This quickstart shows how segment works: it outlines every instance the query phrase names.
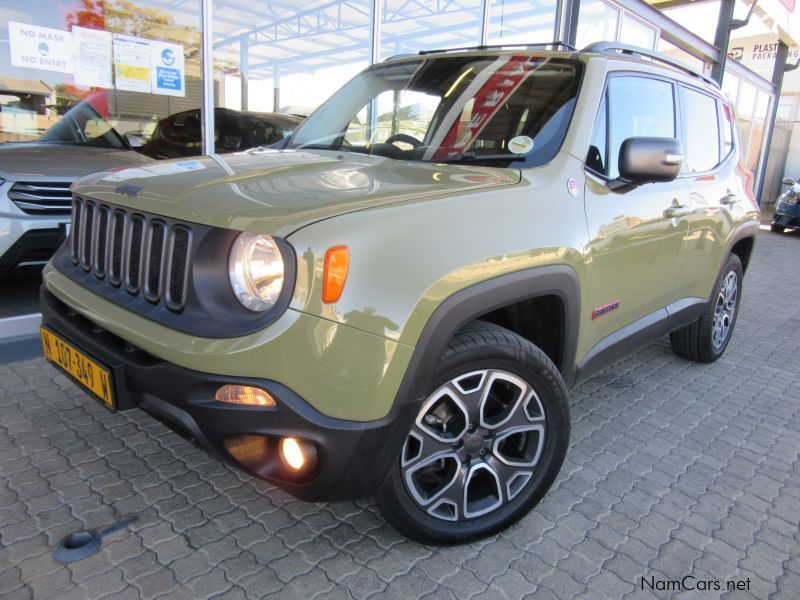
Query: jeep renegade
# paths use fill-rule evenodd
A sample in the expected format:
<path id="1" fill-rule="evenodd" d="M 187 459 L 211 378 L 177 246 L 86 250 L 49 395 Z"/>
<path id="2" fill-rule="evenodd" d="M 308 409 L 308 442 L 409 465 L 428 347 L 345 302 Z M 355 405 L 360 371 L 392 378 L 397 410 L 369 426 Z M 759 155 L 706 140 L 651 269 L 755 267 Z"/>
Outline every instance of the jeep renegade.
<path id="1" fill-rule="evenodd" d="M 748 174 L 741 166 L 733 109 L 716 84 L 663 55 L 606 42 L 577 52 L 560 46 L 446 51 L 399 57 L 371 66 L 348 83 L 277 147 L 174 163 L 157 175 L 133 169 L 91 175 L 74 185 L 71 235 L 46 268 L 42 293 L 42 339 L 46 356 L 113 410 L 145 409 L 215 454 L 307 501 L 375 497 L 387 520 L 411 538 L 436 543 L 460 543 L 499 531 L 532 510 L 552 484 L 567 450 L 570 427 L 567 389 L 640 347 L 668 334 L 677 355 L 703 363 L 717 360 L 731 340 L 759 215 Z"/>

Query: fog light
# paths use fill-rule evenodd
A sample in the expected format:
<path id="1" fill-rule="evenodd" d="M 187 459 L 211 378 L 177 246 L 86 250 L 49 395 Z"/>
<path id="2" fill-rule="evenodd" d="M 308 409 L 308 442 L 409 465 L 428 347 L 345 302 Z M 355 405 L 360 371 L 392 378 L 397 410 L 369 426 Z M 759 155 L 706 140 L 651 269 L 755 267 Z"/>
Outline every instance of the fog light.
<path id="1" fill-rule="evenodd" d="M 295 471 L 306 470 L 313 468 L 316 458 L 316 448 L 310 443 L 290 437 L 281 439 L 280 448 L 280 454 L 284 464 Z"/>
<path id="2" fill-rule="evenodd" d="M 234 404 L 268 407 L 276 407 L 276 401 L 269 393 L 262 389 L 257 387 L 236 385 L 224 385 L 217 390 L 215 397 L 217 401 Z"/>

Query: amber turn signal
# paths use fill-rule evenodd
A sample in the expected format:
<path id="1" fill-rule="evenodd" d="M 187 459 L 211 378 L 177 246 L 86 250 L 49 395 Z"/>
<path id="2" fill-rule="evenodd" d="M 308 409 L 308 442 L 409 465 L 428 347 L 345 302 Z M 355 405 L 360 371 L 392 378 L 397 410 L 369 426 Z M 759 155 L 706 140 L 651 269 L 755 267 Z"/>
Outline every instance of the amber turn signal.
<path id="1" fill-rule="evenodd" d="M 269 393 L 260 388 L 251 386 L 233 385 L 224 385 L 217 390 L 215 397 L 217 401 L 234 404 L 245 405 L 268 407 L 272 407 L 276 406 L 276 401 Z"/>
<path id="2" fill-rule="evenodd" d="M 347 277 L 349 266 L 349 251 L 347 246 L 337 246 L 328 249 L 326 253 L 324 263 L 323 278 L 322 299 L 324 303 L 330 303 L 338 301 L 342 293 Z"/>

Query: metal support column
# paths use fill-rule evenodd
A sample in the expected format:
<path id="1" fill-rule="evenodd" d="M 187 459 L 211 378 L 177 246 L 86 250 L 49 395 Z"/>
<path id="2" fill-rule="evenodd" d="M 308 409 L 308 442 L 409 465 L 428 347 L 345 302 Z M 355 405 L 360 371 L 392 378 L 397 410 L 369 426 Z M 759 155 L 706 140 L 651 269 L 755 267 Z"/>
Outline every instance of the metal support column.
<path id="1" fill-rule="evenodd" d="M 787 70 L 791 70 L 794 65 L 790 65 L 788 69 L 786 62 L 788 57 L 789 49 L 788 45 L 781 40 L 779 40 L 773 69 L 772 82 L 775 86 L 775 93 L 769 117 L 769 121 L 765 125 L 766 136 L 764 142 L 764 151 L 765 155 L 761 162 L 760 171 L 757 175 L 758 184 L 755 193 L 756 198 L 761 206 L 761 196 L 764 185 L 764 178 L 767 168 L 767 163 L 769 159 L 769 152 L 776 120 L 782 85 L 784 74 Z"/>
<path id="2" fill-rule="evenodd" d="M 481 11 L 480 36 L 480 45 L 485 47 L 488 43 L 489 15 L 489 4 L 488 0 L 481 0 Z"/>
<path id="3" fill-rule="evenodd" d="M 215 143 L 214 134 L 215 130 L 214 89 L 213 57 L 212 0 L 202 0 L 201 7 L 202 11 L 201 20 L 202 35 L 201 40 L 202 97 L 202 147 L 204 154 L 213 154 L 215 150 Z"/>
<path id="4" fill-rule="evenodd" d="M 273 63 L 273 112 L 280 112 L 280 68 L 278 63 Z"/>
<path id="5" fill-rule="evenodd" d="M 248 87 L 249 55 L 249 38 L 243 38 L 240 43 L 240 68 L 241 100 L 241 110 L 244 111 L 248 110 L 248 104 L 249 100 Z"/>
<path id="6" fill-rule="evenodd" d="M 370 64 L 374 64 L 380 61 L 380 47 L 383 0 L 373 0 L 372 7 L 372 19 L 370 31 Z M 377 128 L 377 101 L 374 97 L 368 107 L 367 122 L 368 120 L 368 134 L 367 138 L 371 140 L 374 133 Z"/>
<path id="7" fill-rule="evenodd" d="M 562 0 L 559 4 L 558 16 L 560 20 L 560 30 L 556 40 L 575 46 L 577 42 L 577 31 L 579 16 L 580 4 L 580 0 Z"/>
<path id="8" fill-rule="evenodd" d="M 379 62 L 380 58 L 379 46 L 380 42 L 380 33 L 382 17 L 383 0 L 373 0 L 372 5 L 372 16 L 369 40 L 370 46 L 370 65 Z"/>
<path id="9" fill-rule="evenodd" d="M 715 36 L 714 44 L 719 51 L 718 59 L 713 63 L 711 71 L 711 76 L 716 82 L 721 84 L 725 69 L 730 37 L 731 27 L 736 0 L 721 0 L 720 9 Z"/>

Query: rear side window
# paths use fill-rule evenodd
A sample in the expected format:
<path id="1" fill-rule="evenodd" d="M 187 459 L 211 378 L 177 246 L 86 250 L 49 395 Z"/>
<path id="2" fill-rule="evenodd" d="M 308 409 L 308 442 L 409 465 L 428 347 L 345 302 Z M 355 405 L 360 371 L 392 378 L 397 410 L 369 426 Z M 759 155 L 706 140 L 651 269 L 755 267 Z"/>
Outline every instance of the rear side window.
<path id="1" fill-rule="evenodd" d="M 608 145 L 609 149 L 607 171 L 611 179 L 618 177 L 618 161 L 620 147 L 625 140 L 632 137 L 650 137 L 675 138 L 675 110 L 672 84 L 661 80 L 635 76 L 618 76 L 610 78 L 608 85 Z"/>
<path id="2" fill-rule="evenodd" d="M 684 126 L 684 170 L 691 173 L 704 172 L 712 169 L 720 163 L 720 144 L 718 115 L 716 99 L 704 93 L 680 86 L 680 90 L 682 106 L 682 114 Z"/>

